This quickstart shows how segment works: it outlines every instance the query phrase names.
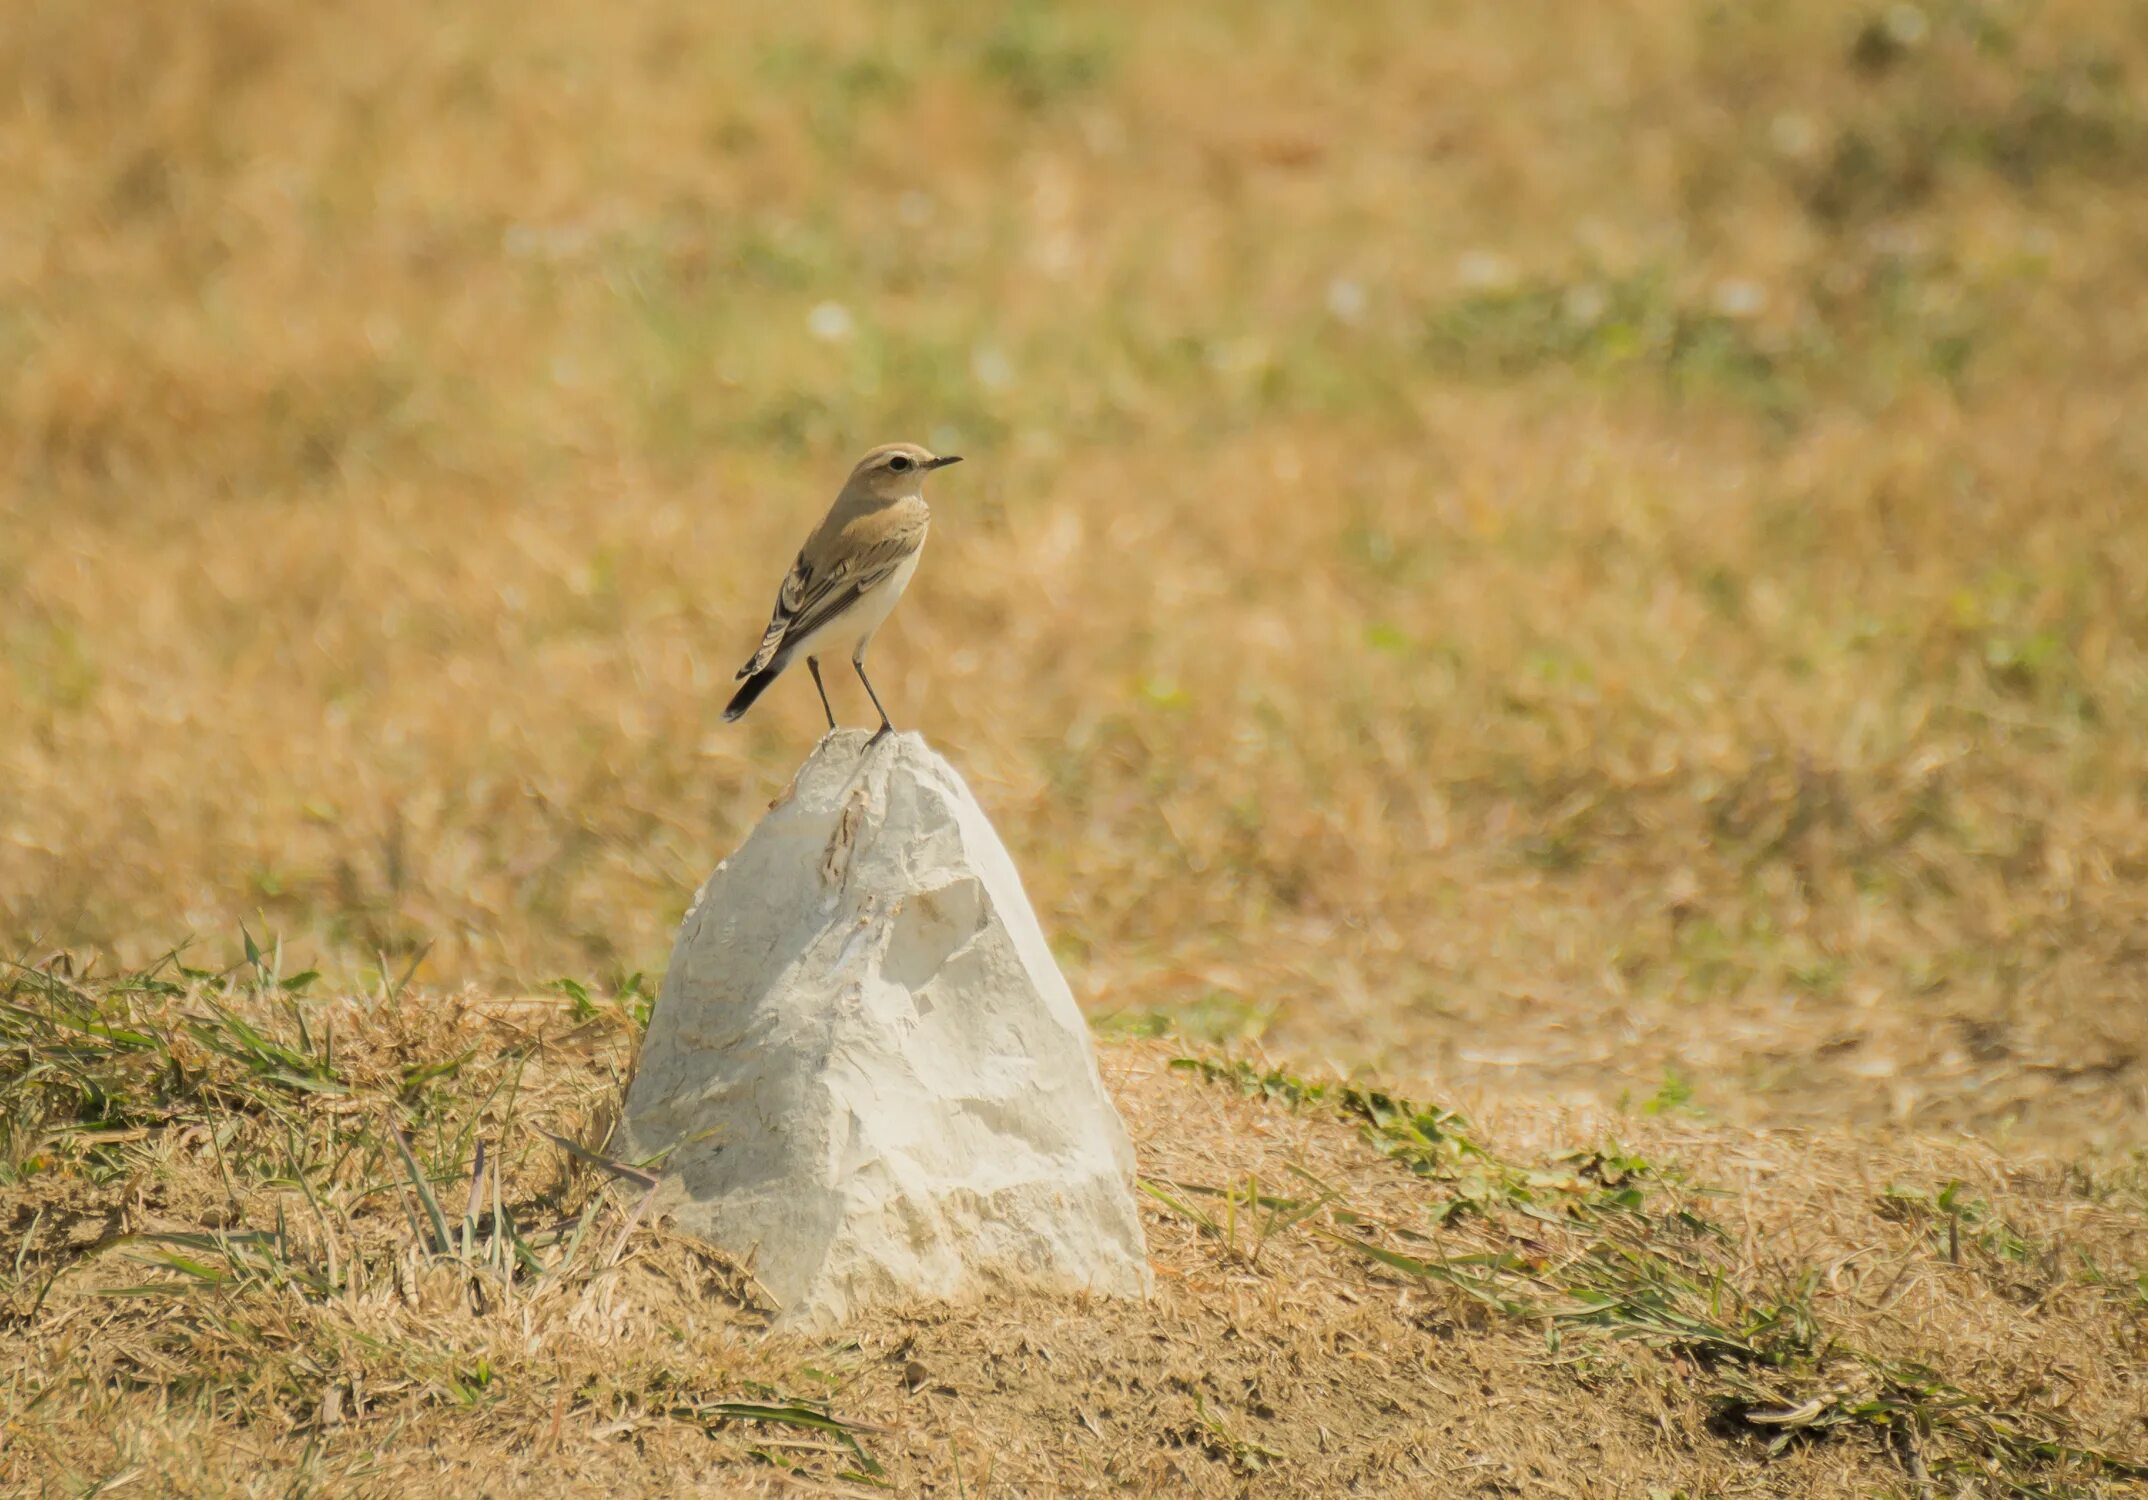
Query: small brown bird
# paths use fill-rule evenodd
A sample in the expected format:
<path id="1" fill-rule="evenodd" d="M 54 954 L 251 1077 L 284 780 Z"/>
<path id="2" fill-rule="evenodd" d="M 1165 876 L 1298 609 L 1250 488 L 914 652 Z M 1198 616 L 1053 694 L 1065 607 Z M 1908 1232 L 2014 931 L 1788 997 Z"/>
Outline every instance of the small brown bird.
<path id="1" fill-rule="evenodd" d="M 820 673 L 819 654 L 850 643 L 852 663 L 882 719 L 872 744 L 894 728 L 864 669 L 864 655 L 874 633 L 889 614 L 915 572 L 928 531 L 930 514 L 921 489 L 926 473 L 961 461 L 956 456 L 937 456 L 917 444 L 897 443 L 874 448 L 859 460 L 826 517 L 807 540 L 783 584 L 760 647 L 736 675 L 745 681 L 725 710 L 726 721 L 738 720 L 796 657 L 805 656 L 832 731 L 836 722 Z"/>

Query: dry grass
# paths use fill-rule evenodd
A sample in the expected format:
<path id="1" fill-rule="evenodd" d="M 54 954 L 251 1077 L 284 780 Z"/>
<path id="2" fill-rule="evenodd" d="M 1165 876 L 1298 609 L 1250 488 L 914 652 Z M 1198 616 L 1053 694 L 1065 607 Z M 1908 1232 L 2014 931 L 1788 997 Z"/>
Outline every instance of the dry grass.
<path id="1" fill-rule="evenodd" d="M 1182 6 L 824 7 L 288 5 L 228 0 L 130 10 L 31 0 L 0 17 L 0 157 L 12 203 L 0 264 L 0 940 L 17 953 L 94 946 L 136 963 L 193 932 L 222 959 L 242 918 L 359 988 L 427 945 L 426 981 L 612 986 L 659 965 L 685 896 L 802 756 L 818 711 L 802 685 L 732 732 L 715 715 L 787 556 L 855 448 L 900 432 L 969 452 L 941 486 L 933 556 L 877 658 L 889 701 L 977 777 L 1092 1008 L 1341 1061 L 1505 1076 L 1524 1094 L 1611 1098 L 1672 1082 L 1724 1116 L 1957 1123 L 2107 1144 L 2139 1139 L 2148 968 L 2148 426 L 2148 34 L 2118 0 L 1847 5 Z M 808 331 L 823 303 L 848 318 L 841 338 Z"/>
<path id="2" fill-rule="evenodd" d="M 1063 1486 L 1191 1494 L 2119 1494 L 2148 1442 L 2148 1205 L 2139 1160 L 2148 1046 L 2148 30 L 2126 0 L 1420 5 L 698 6 L 14 2 L 0 22 L 0 955 L 100 951 L 108 975 L 196 934 L 203 975 L 81 983 L 61 966 L 0 977 L 0 1487 L 36 1493 L 731 1491 L 793 1484 L 982 1496 Z M 1161 1292 L 1149 1309 L 1023 1305 L 884 1317 L 837 1346 L 757 1341 L 756 1289 L 545 1135 L 596 1141 L 682 904 L 802 758 L 819 720 L 802 683 L 726 731 L 716 713 L 789 553 L 856 448 L 900 434 L 956 449 L 929 561 L 875 658 L 883 695 L 978 781 L 1083 998 L 1111 1032 L 1263 1037 L 1282 1054 L 1434 1081 L 1472 1128 L 1276 1075 L 1185 1076 L 1139 1039 L 1105 1048 L 1141 1150 Z"/>
<path id="3" fill-rule="evenodd" d="M 0 1275 L 0 1488 L 19 1494 L 602 1494 L 794 1492 L 1486 1495 L 2117 1496 L 2148 1476 L 2148 1181 L 1964 1146 L 1723 1127 L 1512 1103 L 1478 1121 L 1237 1063 L 1180 1064 L 1157 1042 L 1107 1046 L 1104 1068 L 1136 1139 L 1159 1293 L 1148 1307 L 1027 1301 L 878 1314 L 835 1341 L 758 1337 L 767 1310 L 750 1276 L 635 1212 L 644 1195 L 558 1141 L 599 1141 L 636 1028 L 611 1007 L 412 996 L 312 1000 L 266 956 L 222 982 L 172 971 L 103 983 L 21 972 L 0 989 L 0 1214 L 14 1249 Z"/>

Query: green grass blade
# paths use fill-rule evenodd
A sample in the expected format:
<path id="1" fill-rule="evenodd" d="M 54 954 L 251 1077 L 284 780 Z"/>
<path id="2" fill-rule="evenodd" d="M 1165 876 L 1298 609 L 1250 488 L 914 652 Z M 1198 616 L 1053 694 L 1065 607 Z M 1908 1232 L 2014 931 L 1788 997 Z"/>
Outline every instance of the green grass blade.
<path id="1" fill-rule="evenodd" d="M 435 1237 L 435 1254 L 449 1254 L 452 1243 L 445 1218 L 420 1166 L 412 1153 L 406 1134 L 400 1126 L 391 1125 L 391 1137 L 431 1224 Z"/>

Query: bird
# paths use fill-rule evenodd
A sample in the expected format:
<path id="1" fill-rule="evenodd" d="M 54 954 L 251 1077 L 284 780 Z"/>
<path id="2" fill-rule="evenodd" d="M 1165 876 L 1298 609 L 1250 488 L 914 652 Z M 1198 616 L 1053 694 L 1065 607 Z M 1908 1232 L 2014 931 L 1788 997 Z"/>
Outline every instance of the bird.
<path id="1" fill-rule="evenodd" d="M 852 664 L 882 720 L 867 749 L 894 730 L 865 670 L 865 653 L 876 630 L 886 619 L 915 573 L 929 528 L 930 513 L 921 490 L 927 474 L 961 461 L 960 456 L 936 455 L 920 445 L 899 442 L 876 446 L 859 459 L 826 516 L 806 541 L 782 585 L 759 647 L 735 675 L 742 683 L 723 713 L 727 722 L 737 721 L 796 658 L 805 657 L 832 732 L 837 723 L 820 672 L 820 654 L 849 644 Z"/>

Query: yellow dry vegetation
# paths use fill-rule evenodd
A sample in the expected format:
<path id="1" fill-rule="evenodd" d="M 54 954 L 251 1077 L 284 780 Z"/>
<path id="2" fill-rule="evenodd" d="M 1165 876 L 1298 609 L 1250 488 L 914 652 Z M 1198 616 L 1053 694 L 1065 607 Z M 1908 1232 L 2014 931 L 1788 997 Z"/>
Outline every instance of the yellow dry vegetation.
<path id="1" fill-rule="evenodd" d="M 1135 1142 L 1156 1294 L 1146 1305 L 997 1294 L 960 1307 L 881 1308 L 828 1338 L 765 1333 L 771 1306 L 747 1267 L 673 1232 L 626 1167 L 601 1155 L 638 1028 L 602 1002 L 313 998 L 263 960 L 231 986 L 172 971 L 94 980 L 29 970 L 0 985 L 0 1057 L 33 1061 L 0 1077 L 0 1489 L 10 1494 L 931 1495 L 1441 1496 L 2120 1497 L 2148 1482 L 2148 1180 L 2139 1167 L 2084 1169 L 1967 1142 L 1873 1142 L 1869 1132 L 1747 1127 L 1492 1099 L 1477 1116 L 1148 1041 L 1106 1043 L 1100 1061 Z"/>
<path id="2" fill-rule="evenodd" d="M 730 730 L 716 716 L 791 553 L 859 448 L 902 435 L 970 456 L 936 484 L 933 546 L 875 661 L 884 697 L 968 771 L 1003 827 L 1083 1000 L 1122 1027 L 1265 1036 L 1290 1054 L 1595 1099 L 1691 1094 L 1722 1115 L 1963 1125 L 2108 1145 L 2139 1136 L 2148 967 L 2148 32 L 2125 0 L 1425 5 L 727 4 L 82 4 L 17 0 L 0 29 L 0 938 L 18 955 L 65 946 L 141 961 L 193 934 L 196 962 L 236 958 L 240 922 L 360 988 L 426 952 L 420 983 L 613 988 L 659 967 L 688 891 L 779 789 L 819 728 L 802 678 Z"/>

